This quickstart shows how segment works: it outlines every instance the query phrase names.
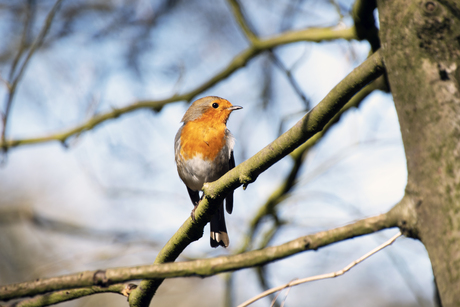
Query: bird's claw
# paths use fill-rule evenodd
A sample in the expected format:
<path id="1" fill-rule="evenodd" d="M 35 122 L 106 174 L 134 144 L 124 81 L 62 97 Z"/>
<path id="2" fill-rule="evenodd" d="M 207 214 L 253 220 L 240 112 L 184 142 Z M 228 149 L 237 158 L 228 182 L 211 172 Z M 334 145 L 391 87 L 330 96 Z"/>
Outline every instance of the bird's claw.
<path id="1" fill-rule="evenodd" d="M 195 215 L 195 211 L 198 206 L 199 205 L 195 205 L 191 212 L 191 217 L 193 222 L 197 221 L 196 220 Z"/>

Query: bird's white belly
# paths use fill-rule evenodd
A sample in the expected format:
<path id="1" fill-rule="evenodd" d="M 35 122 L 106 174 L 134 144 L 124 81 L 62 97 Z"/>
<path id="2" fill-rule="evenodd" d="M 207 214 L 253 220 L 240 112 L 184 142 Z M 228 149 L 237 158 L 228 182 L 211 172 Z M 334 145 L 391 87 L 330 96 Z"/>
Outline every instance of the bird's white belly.
<path id="1" fill-rule="evenodd" d="M 212 172 L 212 166 L 211 162 L 207 160 L 203 160 L 202 155 L 198 154 L 193 158 L 186 161 L 182 161 L 182 168 L 178 169 L 180 177 L 189 188 L 193 190 L 198 191 L 202 189 L 204 183 L 210 181 L 210 176 Z"/>
<path id="2" fill-rule="evenodd" d="M 202 155 L 198 154 L 192 158 L 185 161 L 179 161 L 182 167 L 178 167 L 178 171 L 181 178 L 188 187 L 193 190 L 197 191 L 202 190 L 203 184 L 207 182 L 211 182 L 217 180 L 224 174 L 228 171 L 228 157 L 220 157 L 216 159 L 219 161 L 213 161 L 214 163 L 208 160 L 203 160 Z"/>

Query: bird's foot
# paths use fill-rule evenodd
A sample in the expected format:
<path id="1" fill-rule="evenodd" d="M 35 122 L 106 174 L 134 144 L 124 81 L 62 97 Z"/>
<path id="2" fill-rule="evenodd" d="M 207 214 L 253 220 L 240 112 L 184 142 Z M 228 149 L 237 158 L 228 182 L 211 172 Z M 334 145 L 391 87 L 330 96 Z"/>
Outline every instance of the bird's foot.
<path id="1" fill-rule="evenodd" d="M 191 217 L 193 222 L 194 222 L 196 221 L 195 216 L 195 210 L 197 209 L 198 205 L 199 204 L 195 205 L 194 206 L 194 207 L 191 212 Z"/>

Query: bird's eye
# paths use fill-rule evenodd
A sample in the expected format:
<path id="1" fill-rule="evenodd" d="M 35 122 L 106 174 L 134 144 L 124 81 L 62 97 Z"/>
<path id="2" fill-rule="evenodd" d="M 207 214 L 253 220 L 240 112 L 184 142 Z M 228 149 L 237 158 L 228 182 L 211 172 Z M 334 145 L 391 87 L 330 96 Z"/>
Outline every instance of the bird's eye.
<path id="1" fill-rule="evenodd" d="M 219 106 L 219 104 L 217 103 L 213 103 L 212 106 L 213 108 L 217 109 Z"/>

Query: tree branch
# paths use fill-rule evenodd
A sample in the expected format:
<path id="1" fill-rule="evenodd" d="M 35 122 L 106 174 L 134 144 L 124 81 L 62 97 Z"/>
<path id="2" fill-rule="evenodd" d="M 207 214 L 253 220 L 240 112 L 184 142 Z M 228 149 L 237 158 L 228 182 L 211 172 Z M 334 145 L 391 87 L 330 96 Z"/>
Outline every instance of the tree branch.
<path id="1" fill-rule="evenodd" d="M 113 108 L 111 111 L 97 115 L 85 122 L 77 126 L 61 132 L 45 136 L 31 138 L 3 140 L 0 143 L 0 147 L 5 148 L 9 148 L 24 145 L 56 141 L 65 143 L 67 139 L 77 134 L 90 130 L 96 126 L 108 120 L 117 118 L 121 115 L 141 109 L 152 109 L 159 112 L 166 104 L 179 101 L 190 101 L 195 97 L 204 91 L 210 88 L 220 81 L 228 77 L 234 72 L 248 63 L 248 61 L 263 51 L 269 49 L 282 45 L 302 41 L 320 42 L 328 40 L 343 39 L 351 40 L 357 38 L 354 27 L 350 28 L 342 29 L 325 28 L 321 29 L 312 28 L 296 31 L 290 31 L 265 39 L 260 39 L 256 44 L 249 47 L 233 58 L 233 60 L 221 71 L 199 86 L 192 90 L 183 94 L 177 95 L 161 100 L 146 100 L 136 102 L 124 107 L 118 108 Z"/>
<path id="2" fill-rule="evenodd" d="M 250 251 L 242 254 L 190 261 L 148 265 L 131 267 L 108 269 L 104 271 L 87 271 L 69 275 L 44 279 L 38 279 L 33 281 L 4 286 L 0 287 L 0 300 L 9 300 L 53 291 L 97 286 L 102 288 L 89 289 L 80 291 L 103 291 L 105 286 L 105 292 L 119 292 L 121 285 L 116 284 L 138 279 L 169 278 L 177 277 L 198 276 L 205 277 L 228 271 L 233 271 L 266 264 L 308 250 L 315 250 L 328 245 L 387 228 L 396 227 L 399 217 L 391 212 L 363 219 L 348 225 L 325 231 L 301 237 L 278 246 L 269 247 L 259 250 Z M 118 285 L 113 290 L 109 285 Z"/>
<path id="3" fill-rule="evenodd" d="M 371 46 L 372 52 L 374 52 L 380 48 L 380 41 L 378 33 L 378 29 L 376 25 L 376 21 L 373 13 L 377 6 L 376 0 L 358 0 L 353 4 L 352 15 L 356 29 L 356 33 L 360 40 L 367 40 Z"/>
<path id="4" fill-rule="evenodd" d="M 259 40 L 252 29 L 250 27 L 245 18 L 242 10 L 241 5 L 238 1 L 239 0 L 229 0 L 227 1 L 231 7 L 234 16 L 238 24 L 241 28 L 246 36 L 253 45 L 256 44 Z"/>
<path id="5" fill-rule="evenodd" d="M 68 301 L 87 296 L 99 293 L 117 293 L 126 296 L 137 286 L 133 284 L 115 284 L 107 287 L 97 286 L 93 286 L 85 288 L 81 288 L 65 290 L 58 291 L 37 296 L 33 298 L 24 300 L 3 307 L 39 307 L 52 305 Z"/>
<path id="6" fill-rule="evenodd" d="M 26 5 L 25 15 L 24 26 L 19 45 L 16 55 L 13 60 L 10 70 L 8 80 L 13 80 L 17 65 L 28 45 L 28 38 L 33 18 L 33 14 L 34 8 L 35 3 L 32 1 L 28 1 Z"/>
<path id="7" fill-rule="evenodd" d="M 294 162 L 289 173 L 280 185 L 268 198 L 264 205 L 261 206 L 249 224 L 249 232 L 242 246 L 239 250 L 240 253 L 248 250 L 251 241 L 256 232 L 261 221 L 268 216 L 274 216 L 276 213 L 276 208 L 278 204 L 285 200 L 288 194 L 296 183 L 296 179 L 301 166 L 308 152 L 340 119 L 342 115 L 348 110 L 355 107 L 358 107 L 363 100 L 376 89 L 387 90 L 384 76 L 380 76 L 357 93 L 333 118 L 328 124 L 324 126 L 323 130 L 316 134 L 303 144 L 293 151 L 290 155 Z M 273 227 L 278 227 L 277 224 Z"/>

